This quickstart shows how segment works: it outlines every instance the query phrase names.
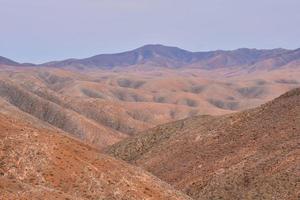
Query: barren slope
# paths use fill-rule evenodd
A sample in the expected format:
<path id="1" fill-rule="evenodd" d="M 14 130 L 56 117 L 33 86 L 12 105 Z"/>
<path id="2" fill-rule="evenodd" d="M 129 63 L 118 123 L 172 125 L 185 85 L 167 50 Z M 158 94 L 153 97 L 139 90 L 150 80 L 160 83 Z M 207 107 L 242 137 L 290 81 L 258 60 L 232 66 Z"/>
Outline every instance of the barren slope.
<path id="1" fill-rule="evenodd" d="M 175 191 L 167 184 L 135 167 L 101 154 L 96 150 L 80 142 L 63 135 L 63 133 L 56 132 L 40 127 L 38 128 L 29 123 L 25 122 L 0 114 L 0 199 L 6 200 L 23 199 L 73 199 L 88 200 L 97 199 L 118 200 L 122 199 L 126 200 L 149 199 L 157 200 L 158 199 L 189 199 L 189 198 Z"/>
<path id="2" fill-rule="evenodd" d="M 28 113 L 37 118 L 61 129 L 82 140 L 99 147 L 103 147 L 107 145 L 107 144 L 111 144 L 125 137 L 126 136 L 114 130 L 98 124 L 93 121 L 88 119 L 73 111 L 67 109 L 53 102 L 44 99 L 32 93 L 27 91 L 24 88 L 16 86 L 13 82 L 0 80 L 0 96 L 16 107 L 25 112 Z"/>
<path id="3" fill-rule="evenodd" d="M 153 67 L 151 63 L 146 64 L 111 70 L 89 69 L 84 70 L 62 69 L 47 67 L 0 67 L 0 98 L 13 106 L 82 140 L 101 148 L 119 141 L 124 138 L 136 134 L 160 124 L 197 115 L 221 115 L 235 112 L 258 106 L 291 89 L 300 86 L 300 76 L 299 63 L 295 61 L 278 68 L 270 69 L 266 67 L 263 71 L 261 66 L 240 66 L 211 69 L 207 70 L 186 68 L 167 69 L 162 66 Z M 261 55 L 259 51 L 240 50 L 229 54 L 237 59 L 250 61 L 253 57 L 257 58 L 268 57 L 279 50 L 267 52 Z M 158 51 L 153 47 L 149 48 L 153 54 L 162 54 L 176 60 L 180 58 L 181 51 L 177 49 L 168 53 L 164 48 Z M 289 56 L 282 56 L 277 59 L 296 60 L 298 51 L 292 51 Z M 255 67 L 261 69 L 256 71 Z"/>
<path id="4" fill-rule="evenodd" d="M 300 141 L 300 89 L 295 89 L 270 102 L 255 109 L 233 114 L 216 117 L 206 116 L 194 117 L 157 127 L 148 131 L 144 134 L 126 140 L 112 146 L 106 151 L 116 157 L 127 161 L 143 168 L 188 194 L 195 199 L 291 199 L 295 200 L 300 198 L 300 151 L 299 147 Z"/>

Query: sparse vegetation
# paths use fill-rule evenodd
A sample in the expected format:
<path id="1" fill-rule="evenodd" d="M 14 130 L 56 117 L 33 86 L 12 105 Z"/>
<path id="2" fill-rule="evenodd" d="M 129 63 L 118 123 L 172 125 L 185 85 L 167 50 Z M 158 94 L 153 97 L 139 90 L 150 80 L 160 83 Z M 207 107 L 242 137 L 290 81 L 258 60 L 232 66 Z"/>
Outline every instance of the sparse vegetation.
<path id="1" fill-rule="evenodd" d="M 274 81 L 277 83 L 284 84 L 299 84 L 299 81 L 295 80 L 293 80 L 282 79 Z"/>
<path id="2" fill-rule="evenodd" d="M 83 87 L 82 92 L 89 97 L 94 98 L 104 99 L 105 97 L 104 95 L 97 91 L 92 90 L 90 89 L 84 88 Z"/>
<path id="3" fill-rule="evenodd" d="M 126 79 L 120 79 L 117 81 L 119 86 L 122 87 L 128 88 L 132 88 L 136 89 L 140 87 L 144 84 L 145 84 L 145 81 L 137 81 Z"/>
<path id="4" fill-rule="evenodd" d="M 258 87 L 254 86 L 256 87 L 250 87 L 240 88 L 237 90 L 243 97 L 248 98 L 258 98 L 262 96 L 262 95 L 266 93 L 264 92 L 264 88 Z"/>
<path id="5" fill-rule="evenodd" d="M 231 110 L 238 110 L 239 108 L 239 103 L 234 101 L 225 101 L 214 99 L 209 99 L 208 101 L 215 106 L 222 109 Z"/>

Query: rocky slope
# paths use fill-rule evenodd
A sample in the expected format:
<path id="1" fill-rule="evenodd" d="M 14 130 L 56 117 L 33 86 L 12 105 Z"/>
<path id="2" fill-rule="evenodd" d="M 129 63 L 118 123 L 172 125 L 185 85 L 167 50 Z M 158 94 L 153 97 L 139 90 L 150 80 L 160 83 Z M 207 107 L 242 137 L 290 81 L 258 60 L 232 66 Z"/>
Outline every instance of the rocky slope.
<path id="1" fill-rule="evenodd" d="M 300 89 L 295 89 L 283 95 L 276 99 L 257 108 L 233 114 L 216 117 L 208 116 L 201 116 L 187 119 L 154 128 L 141 135 L 126 140 L 114 145 L 107 150 L 109 154 L 141 167 L 186 193 L 194 199 L 286 199 L 294 200 L 300 198 L 300 167 L 300 152 L 299 148 L 300 136 Z"/>
<path id="2" fill-rule="evenodd" d="M 40 127 L 40 124 L 34 124 L 1 114 L 0 115 L 0 198 L 4 200 L 10 200 L 29 199 L 33 200 L 44 199 L 66 199 L 90 200 L 97 199 L 118 200 L 122 199 L 131 200 L 143 199 L 164 200 L 174 199 L 181 200 L 190 198 L 176 191 L 172 187 L 140 169 L 127 164 L 100 153 L 96 149 L 70 138 L 63 133 Z"/>

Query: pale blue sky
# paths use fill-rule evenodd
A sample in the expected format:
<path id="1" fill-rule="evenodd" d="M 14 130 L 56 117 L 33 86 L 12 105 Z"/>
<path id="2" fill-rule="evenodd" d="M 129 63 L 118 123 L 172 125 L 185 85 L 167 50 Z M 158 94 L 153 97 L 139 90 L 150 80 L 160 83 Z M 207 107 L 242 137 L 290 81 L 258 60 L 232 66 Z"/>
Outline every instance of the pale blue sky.
<path id="1" fill-rule="evenodd" d="M 242 47 L 259 48 L 275 48 L 280 47 L 292 49 L 300 48 L 300 0 L 0 0 L 0 55 L 22 62 L 32 62 L 39 63 L 52 60 L 58 60 L 72 57 L 81 58 L 103 53 L 113 53 L 132 49 L 147 44 L 160 44 L 176 46 L 193 51 L 199 51 L 221 49 L 234 49 Z"/>

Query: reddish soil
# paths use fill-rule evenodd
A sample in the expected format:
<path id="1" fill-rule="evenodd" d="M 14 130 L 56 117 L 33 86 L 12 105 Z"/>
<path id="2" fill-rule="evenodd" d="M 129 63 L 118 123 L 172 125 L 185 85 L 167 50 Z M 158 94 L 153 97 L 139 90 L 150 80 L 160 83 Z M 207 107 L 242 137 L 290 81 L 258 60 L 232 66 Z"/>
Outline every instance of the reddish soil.
<path id="1" fill-rule="evenodd" d="M 300 198 L 300 151 L 299 147 L 300 137 L 300 89 L 295 89 L 268 103 L 257 108 L 237 113 L 217 117 L 207 116 L 201 116 L 187 119 L 159 126 L 133 138 L 127 139 L 109 148 L 107 152 L 116 157 L 143 168 L 165 181 L 171 184 L 176 188 L 181 190 L 195 199 L 291 199 L 295 200 Z"/>

